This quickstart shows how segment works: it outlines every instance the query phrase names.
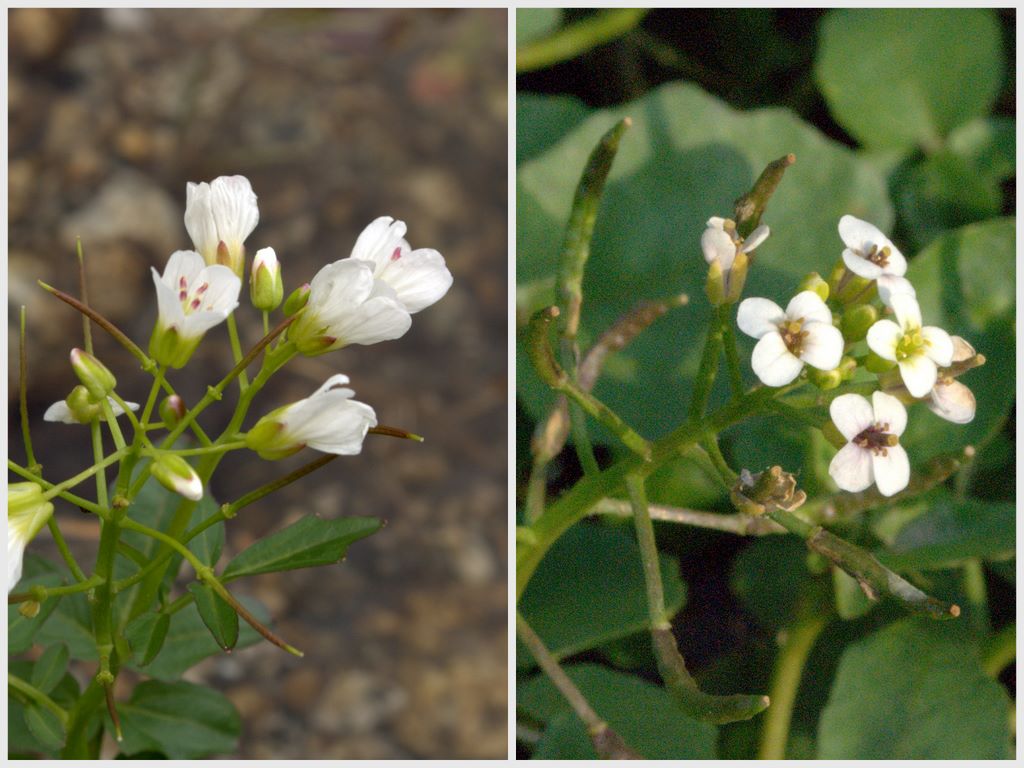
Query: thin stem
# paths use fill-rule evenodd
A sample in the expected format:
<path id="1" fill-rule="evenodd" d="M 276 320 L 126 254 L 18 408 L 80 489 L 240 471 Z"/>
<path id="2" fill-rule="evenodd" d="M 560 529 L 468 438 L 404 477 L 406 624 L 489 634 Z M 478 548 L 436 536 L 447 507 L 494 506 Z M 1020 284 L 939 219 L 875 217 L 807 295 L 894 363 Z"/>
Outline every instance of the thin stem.
<path id="1" fill-rule="evenodd" d="M 116 448 L 120 450 L 126 449 L 126 443 L 122 432 L 109 402 L 106 398 L 101 398 L 100 405 Z M 145 434 L 143 430 L 138 430 L 138 434 L 145 439 Z M 123 400 L 121 402 L 127 413 L 131 413 L 126 407 Z"/>
<path id="2" fill-rule="evenodd" d="M 758 760 L 784 760 L 793 709 L 804 666 L 818 636 L 826 625 L 825 617 L 816 616 L 803 619 L 785 631 L 785 638 L 776 660 L 770 690 L 771 705 L 764 718 Z"/>
<path id="3" fill-rule="evenodd" d="M 325 454 L 287 474 L 247 493 L 232 503 L 223 505 L 222 508 L 225 519 L 235 516 L 239 510 L 286 486 L 291 484 L 338 458 L 336 454 Z"/>
<path id="4" fill-rule="evenodd" d="M 734 398 L 740 396 L 743 392 L 742 372 L 740 366 L 735 335 L 732 324 L 730 304 L 722 304 L 717 308 L 718 321 L 722 329 L 722 336 L 731 391 Z"/>
<path id="5" fill-rule="evenodd" d="M 79 285 L 81 301 L 84 306 L 89 306 L 86 275 L 82 243 L 80 237 L 76 237 L 76 252 L 79 270 Z M 91 355 L 93 352 L 93 348 L 91 330 L 88 315 L 83 315 L 82 319 L 83 325 L 83 339 L 85 351 Z"/>
<path id="6" fill-rule="evenodd" d="M 723 333 L 721 324 L 714 319 L 708 325 L 708 332 L 699 368 L 694 381 L 694 389 L 691 399 L 688 412 L 690 421 L 696 423 L 703 417 L 708 404 L 719 366 L 719 361 L 723 340 Z"/>
<path id="7" fill-rule="evenodd" d="M 9 604 L 34 600 L 41 603 L 49 598 L 85 592 L 103 583 L 103 576 L 94 575 L 85 580 L 74 584 L 53 587 L 35 586 L 25 593 L 9 594 L 8 599 Z"/>
<path id="8" fill-rule="evenodd" d="M 727 487 L 731 488 L 736 482 L 738 478 L 738 474 L 730 468 L 721 452 L 716 436 L 712 434 L 707 434 L 701 442 L 715 469 Z"/>
<path id="9" fill-rule="evenodd" d="M 664 594 L 652 522 L 649 514 L 642 475 L 633 473 L 626 476 L 625 482 L 632 509 L 644 573 L 652 641 L 658 668 L 668 691 L 683 710 L 692 716 L 709 722 L 724 723 L 750 719 L 765 709 L 769 703 L 768 697 L 744 695 L 714 696 L 700 690 L 686 668 L 672 632 L 664 602 Z"/>
<path id="10" fill-rule="evenodd" d="M 242 358 L 241 348 L 235 318 L 235 314 L 231 313 L 227 318 L 227 326 L 233 358 L 236 364 L 240 362 Z M 240 391 L 244 391 L 248 385 L 248 379 L 244 369 L 238 375 Z"/>
<path id="11" fill-rule="evenodd" d="M 108 466 L 119 461 L 124 456 L 124 451 L 119 450 L 111 454 L 89 468 L 70 478 L 58 484 L 54 485 L 46 492 L 42 495 L 42 500 L 47 501 L 59 495 L 68 488 L 74 487 L 85 480 L 100 472 Z M 9 460 L 8 463 L 10 467 L 14 463 Z"/>
<path id="12" fill-rule="evenodd" d="M 970 558 L 962 564 L 964 590 L 971 608 L 970 617 L 975 632 L 980 636 L 986 636 L 990 631 L 990 622 L 987 589 L 984 571 L 981 560 L 977 558 Z"/>
<path id="13" fill-rule="evenodd" d="M 46 709 L 56 716 L 60 722 L 62 726 L 66 726 L 68 721 L 68 712 L 61 707 L 43 692 L 15 675 L 8 673 L 8 680 L 9 688 L 13 689 Z"/>
<path id="14" fill-rule="evenodd" d="M 75 579 L 80 582 L 86 581 L 86 577 L 70 550 L 66 541 L 53 515 L 48 520 L 48 526 L 55 543 L 61 555 Z"/>
<path id="15" fill-rule="evenodd" d="M 568 405 L 573 443 L 578 459 L 585 475 L 594 475 L 600 470 L 598 465 L 586 422 L 586 414 L 577 402 L 569 402 Z"/>
<path id="16" fill-rule="evenodd" d="M 649 504 L 648 509 L 651 519 L 656 521 L 680 524 L 744 536 L 757 536 L 788 533 L 785 529 L 765 517 L 755 517 L 744 514 L 722 514 L 661 505 Z M 597 514 L 624 517 L 633 517 L 633 511 L 630 503 L 622 500 L 607 498 L 599 502 L 591 512 Z"/>
<path id="17" fill-rule="evenodd" d="M 521 73 L 543 68 L 572 58 L 592 48 L 620 37 L 639 24 L 647 9 L 601 9 L 594 14 L 540 39 L 516 48 L 516 70 Z"/>
<path id="18" fill-rule="evenodd" d="M 164 385 L 167 366 L 161 364 L 158 368 L 152 385 L 141 415 L 140 421 L 142 425 L 148 425 L 158 397 L 161 387 Z"/>
<path id="19" fill-rule="evenodd" d="M 546 462 L 535 457 L 531 470 L 528 482 L 525 507 L 525 520 L 528 525 L 534 523 L 543 514 L 547 493 L 547 483 Z"/>
<path id="20" fill-rule="evenodd" d="M 246 447 L 245 440 L 219 444 L 215 444 L 205 447 L 200 447 L 185 449 L 179 449 L 171 451 L 176 455 L 183 456 L 203 455 L 230 452 L 230 451 L 242 449 Z M 157 456 L 166 452 L 159 449 L 144 450 L 145 455 Z"/>
<path id="21" fill-rule="evenodd" d="M 93 502 L 66 491 L 61 491 L 58 496 L 81 508 L 93 513 L 102 516 L 107 511 Z M 8 470 L 26 479 L 36 483 L 45 489 L 52 489 L 56 485 L 52 483 L 13 462 L 12 460 L 8 460 Z"/>
<path id="22" fill-rule="evenodd" d="M 265 310 L 262 313 L 263 330 L 265 335 L 269 332 L 269 312 Z"/>
<path id="23" fill-rule="evenodd" d="M 77 299 L 39 280 L 38 284 L 48 292 L 71 306 L 94 321 L 109 334 L 140 362 L 144 370 L 150 370 L 155 366 L 155 362 L 148 357 L 131 339 L 107 319 Z"/>
<path id="24" fill-rule="evenodd" d="M 1015 624 L 1011 623 L 994 635 L 989 637 L 983 645 L 982 654 L 982 666 L 986 675 L 995 679 L 1015 658 L 1016 652 L 1016 639 Z"/>
<path id="25" fill-rule="evenodd" d="M 19 355 L 19 408 L 23 441 L 28 466 L 36 470 L 39 466 L 34 454 L 31 437 L 27 405 L 27 363 L 26 340 L 26 309 L 23 304 L 20 308 Z"/>
<path id="26" fill-rule="evenodd" d="M 516 617 L 516 627 L 518 635 L 540 667 L 586 727 L 589 736 L 599 756 L 606 759 L 641 758 L 628 748 L 622 740 L 594 710 L 580 690 L 562 669 L 556 660 L 523 616 L 517 610 Z"/>
<path id="27" fill-rule="evenodd" d="M 99 422 L 94 420 L 90 424 L 91 436 L 94 461 L 99 462 L 103 457 L 102 431 Z M 96 473 L 96 477 L 95 481 L 98 504 L 102 509 L 107 510 L 109 507 L 107 492 L 106 473 L 102 471 Z"/>

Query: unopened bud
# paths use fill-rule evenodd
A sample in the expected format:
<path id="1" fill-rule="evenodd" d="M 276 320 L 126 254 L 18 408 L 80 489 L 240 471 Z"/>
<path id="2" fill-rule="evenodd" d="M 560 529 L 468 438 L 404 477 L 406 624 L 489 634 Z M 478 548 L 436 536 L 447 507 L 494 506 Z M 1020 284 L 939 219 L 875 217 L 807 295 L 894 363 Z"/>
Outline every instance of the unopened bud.
<path id="1" fill-rule="evenodd" d="M 39 614 L 40 608 L 40 603 L 34 600 L 30 600 L 19 603 L 18 608 L 19 613 L 25 617 L 30 619 L 34 618 Z"/>
<path id="2" fill-rule="evenodd" d="M 93 400 L 85 386 L 80 384 L 74 387 L 65 402 L 71 414 L 76 421 L 82 424 L 88 424 L 102 417 L 102 410 L 99 404 Z"/>
<path id="3" fill-rule="evenodd" d="M 825 391 L 837 388 L 843 382 L 843 372 L 838 368 L 826 371 L 818 369 L 812 367 L 808 367 L 808 380 L 822 391 Z"/>
<path id="4" fill-rule="evenodd" d="M 285 434 L 284 423 L 280 418 L 290 406 L 282 406 L 261 418 L 248 432 L 245 438 L 246 446 L 266 460 L 277 460 L 294 454 L 305 446 Z"/>
<path id="5" fill-rule="evenodd" d="M 845 306 L 863 304 L 868 302 L 877 296 L 877 287 L 874 281 L 849 272 L 841 289 L 833 294 L 835 299 Z"/>
<path id="6" fill-rule="evenodd" d="M 726 302 L 726 290 L 723 271 L 720 263 L 716 259 L 709 266 L 706 284 L 706 292 L 710 303 L 714 306 L 718 306 Z"/>
<path id="7" fill-rule="evenodd" d="M 870 372 L 878 374 L 884 373 L 893 369 L 898 364 L 894 361 L 887 360 L 881 357 L 871 350 L 867 355 L 865 362 L 866 369 Z"/>
<path id="8" fill-rule="evenodd" d="M 811 291 L 817 294 L 823 301 L 827 300 L 830 294 L 829 284 L 816 272 L 813 272 L 804 277 L 797 289 L 798 293 L 804 291 Z"/>
<path id="9" fill-rule="evenodd" d="M 856 372 L 857 366 L 856 360 L 851 356 L 848 355 L 841 358 L 840 364 L 837 368 L 841 373 L 843 381 L 848 381 L 852 379 Z"/>
<path id="10" fill-rule="evenodd" d="M 283 297 L 283 282 L 281 278 L 281 268 L 273 248 L 267 248 L 259 249 L 255 256 L 250 277 L 250 294 L 252 303 L 255 308 L 264 311 L 272 311 L 280 305 Z"/>
<path id="11" fill-rule="evenodd" d="M 284 304 L 283 311 L 285 315 L 289 317 L 295 314 L 305 307 L 309 297 L 310 291 L 310 283 L 305 283 L 294 290 L 288 297 Z"/>
<path id="12" fill-rule="evenodd" d="M 150 468 L 151 474 L 167 489 L 193 501 L 199 501 L 203 495 L 203 484 L 195 471 L 184 458 L 173 454 L 162 454 L 152 461 Z"/>
<path id="13" fill-rule="evenodd" d="M 737 251 L 733 264 L 726 277 L 727 289 L 726 302 L 733 303 L 739 301 L 744 287 L 749 265 L 749 257 L 744 251 Z"/>
<path id="14" fill-rule="evenodd" d="M 159 407 L 159 413 L 163 422 L 166 427 L 171 428 L 175 427 L 184 417 L 187 411 L 184 402 L 181 397 L 175 394 L 165 397 Z"/>
<path id="15" fill-rule="evenodd" d="M 836 295 L 840 284 L 847 273 L 845 265 L 841 259 L 834 266 L 830 273 L 827 281 L 830 291 L 830 295 Z"/>
<path id="16" fill-rule="evenodd" d="M 841 329 L 846 342 L 856 342 L 864 339 L 869 329 L 878 319 L 878 313 L 875 307 L 869 304 L 862 304 L 848 308 L 843 314 L 841 321 Z"/>
<path id="17" fill-rule="evenodd" d="M 75 347 L 70 354 L 70 359 L 73 369 L 94 402 L 99 402 L 116 388 L 116 379 L 110 371 L 92 355 Z"/>

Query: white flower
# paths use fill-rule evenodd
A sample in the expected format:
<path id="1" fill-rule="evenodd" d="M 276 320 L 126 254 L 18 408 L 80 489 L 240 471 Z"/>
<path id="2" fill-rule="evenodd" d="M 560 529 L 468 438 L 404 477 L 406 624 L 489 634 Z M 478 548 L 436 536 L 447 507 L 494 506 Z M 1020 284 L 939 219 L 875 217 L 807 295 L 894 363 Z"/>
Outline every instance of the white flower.
<path id="1" fill-rule="evenodd" d="M 866 339 L 870 349 L 884 359 L 897 362 L 903 382 L 912 396 L 920 398 L 932 391 L 937 379 L 937 366 L 950 366 L 953 356 L 953 342 L 945 331 L 933 326 L 922 327 L 920 309 L 916 299 L 905 295 L 893 295 L 891 299 L 891 306 L 897 321 L 881 319 L 869 328 Z"/>
<path id="2" fill-rule="evenodd" d="M 203 484 L 197 473 L 183 457 L 173 454 L 161 454 L 150 465 L 150 473 L 155 478 L 167 489 L 192 501 L 200 501 L 203 496 Z"/>
<path id="3" fill-rule="evenodd" d="M 931 411 L 942 418 L 957 424 L 965 424 L 972 421 L 976 412 L 976 399 L 971 390 L 965 385 L 959 382 L 947 370 L 940 370 L 935 385 L 930 394 L 928 405 Z M 956 363 L 968 360 L 976 356 L 976 350 L 960 336 L 952 336 L 953 351 L 952 362 Z"/>
<path id="4" fill-rule="evenodd" d="M 259 215 L 256 197 L 247 178 L 240 176 L 220 176 L 210 183 L 188 183 L 186 208 L 184 218 L 185 225 L 195 247 L 208 265 L 221 264 L 227 266 L 240 277 L 243 273 L 245 252 L 243 243 L 258 223 Z"/>
<path id="5" fill-rule="evenodd" d="M 272 311 L 279 306 L 283 298 L 283 282 L 281 276 L 281 268 L 273 248 L 268 247 L 258 250 L 253 261 L 250 277 L 250 296 L 253 306 L 257 309 L 264 311 Z"/>
<path id="6" fill-rule="evenodd" d="M 907 421 L 907 411 L 897 398 L 880 391 L 875 391 L 870 402 L 858 394 L 846 394 L 835 398 L 830 404 L 830 414 L 833 422 L 848 442 L 835 456 L 829 466 L 829 472 L 840 489 L 852 492 L 863 491 L 875 482 L 881 495 L 891 496 L 908 486 L 910 471 L 909 462 L 905 449 L 898 443 L 898 439 L 905 429 Z"/>
<path id="7" fill-rule="evenodd" d="M 309 397 L 278 409 L 260 419 L 246 435 L 247 446 L 266 459 L 277 459 L 291 454 L 307 446 L 328 453 L 343 455 L 360 454 L 363 441 L 369 429 L 377 425 L 375 412 L 370 406 L 352 399 L 354 391 L 344 386 L 350 382 L 347 376 L 338 374 L 331 377 Z"/>
<path id="8" fill-rule="evenodd" d="M 442 298 L 451 286 L 453 279 L 441 254 L 434 249 L 421 249 L 413 250 L 404 238 L 406 227 L 405 223 L 386 216 L 377 218 L 362 231 L 355 244 L 349 258 L 370 262 L 376 278 L 389 285 L 410 314 L 418 312 Z"/>
<path id="9" fill-rule="evenodd" d="M 176 251 L 170 258 L 162 276 L 153 268 L 152 273 L 157 295 L 159 316 L 150 345 L 150 352 L 160 363 L 179 368 L 186 362 L 205 332 L 226 319 L 237 306 L 241 283 L 239 277 L 227 267 L 222 265 L 206 266 L 201 256 L 193 251 Z"/>
<path id="10" fill-rule="evenodd" d="M 59 422 L 67 424 L 75 424 L 90 423 L 79 421 L 69 406 L 67 400 L 61 400 L 48 407 L 43 416 L 44 421 L 53 422 Z M 123 415 L 124 411 L 120 405 L 113 398 L 108 396 L 107 400 L 115 417 Z M 126 402 L 130 410 L 136 411 L 140 408 L 139 404 L 131 402 Z"/>
<path id="11" fill-rule="evenodd" d="M 316 274 L 310 284 L 309 296 L 305 308 L 288 330 L 288 338 L 296 342 L 300 353 L 314 355 L 353 344 L 365 345 L 398 338 L 405 334 L 411 325 L 411 314 L 390 285 L 374 277 L 374 270 L 367 262 L 357 259 L 342 259 L 324 267 Z"/>
<path id="12" fill-rule="evenodd" d="M 7 490 L 8 509 L 7 533 L 8 543 L 8 592 L 10 592 L 21 578 L 24 552 L 27 545 L 48 521 L 53 512 L 53 504 L 43 498 L 43 490 L 38 484 L 30 482 L 10 483 Z"/>
<path id="13" fill-rule="evenodd" d="M 704 258 L 709 265 L 717 264 L 722 274 L 722 286 L 725 296 L 731 301 L 735 301 L 739 296 L 746 273 L 746 260 L 742 265 L 736 265 L 738 272 L 734 277 L 732 271 L 738 255 L 750 253 L 769 236 L 770 232 L 768 225 L 760 225 L 751 232 L 746 239 L 739 238 L 734 221 L 720 217 L 711 217 L 707 222 L 707 227 L 701 237 L 701 245 Z M 738 281 L 738 285 L 731 285 L 734 281 Z"/>
<path id="14" fill-rule="evenodd" d="M 856 275 L 876 282 L 880 299 L 889 307 L 893 295 L 916 295 L 911 283 L 904 276 L 907 269 L 906 259 L 891 241 L 875 226 L 850 215 L 844 215 L 839 222 L 838 228 L 840 236 L 846 246 L 842 255 L 847 268 Z"/>
<path id="15" fill-rule="evenodd" d="M 803 291 L 791 299 L 785 311 L 772 301 L 762 298 L 746 298 L 738 308 L 737 324 L 743 332 L 759 340 L 753 351 L 752 368 L 764 384 L 771 386 L 781 386 L 794 381 L 806 363 L 822 370 L 832 370 L 838 366 L 842 357 L 844 344 L 842 334 L 833 326 L 831 313 L 819 295 L 811 291 Z"/>

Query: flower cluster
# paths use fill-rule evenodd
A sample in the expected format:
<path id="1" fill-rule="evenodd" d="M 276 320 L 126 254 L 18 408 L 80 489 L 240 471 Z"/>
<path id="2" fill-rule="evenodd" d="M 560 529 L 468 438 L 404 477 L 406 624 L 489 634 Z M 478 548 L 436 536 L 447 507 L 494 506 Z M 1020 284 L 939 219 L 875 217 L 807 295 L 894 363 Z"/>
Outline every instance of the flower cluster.
<path id="1" fill-rule="evenodd" d="M 738 329 L 757 340 L 750 365 L 763 384 L 780 388 L 804 378 L 824 390 L 835 389 L 845 382 L 879 386 L 869 400 L 857 393 L 840 394 L 830 402 L 830 417 L 845 443 L 831 463 L 829 471 L 838 488 L 856 493 L 874 484 L 882 495 L 891 496 L 909 485 L 909 458 L 898 440 L 908 423 L 905 405 L 920 400 L 942 418 L 961 425 L 973 420 L 975 409 L 974 395 L 955 377 L 985 361 L 968 342 L 937 327 L 924 324 L 914 288 L 906 277 L 907 261 L 897 247 L 875 226 L 846 214 L 837 227 L 845 249 L 828 282 L 815 273 L 807 277 L 784 309 L 767 298 L 747 298 L 738 305 Z M 769 236 L 768 227 L 758 226 L 745 241 L 737 236 L 735 223 L 712 217 L 700 241 L 709 268 L 708 287 L 713 303 L 737 302 L 747 267 L 746 254 Z M 740 264 L 740 286 L 736 289 L 736 264 Z M 862 342 L 867 347 L 859 357 L 856 346 Z"/>

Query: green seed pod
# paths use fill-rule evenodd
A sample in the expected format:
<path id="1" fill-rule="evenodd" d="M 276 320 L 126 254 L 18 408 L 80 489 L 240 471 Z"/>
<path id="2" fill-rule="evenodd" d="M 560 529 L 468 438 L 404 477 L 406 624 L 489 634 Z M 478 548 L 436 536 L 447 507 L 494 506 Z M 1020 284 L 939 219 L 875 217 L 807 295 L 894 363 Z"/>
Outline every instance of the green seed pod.
<path id="1" fill-rule="evenodd" d="M 720 263 L 716 260 L 711 263 L 709 267 L 706 285 L 706 292 L 709 300 L 712 306 L 718 306 L 724 303 L 726 298 L 726 290 L 723 271 Z"/>
<path id="2" fill-rule="evenodd" d="M 310 284 L 306 283 L 295 289 L 288 297 L 284 304 L 283 310 L 285 315 L 289 317 L 295 314 L 305 307 L 309 297 L 310 291 Z"/>

